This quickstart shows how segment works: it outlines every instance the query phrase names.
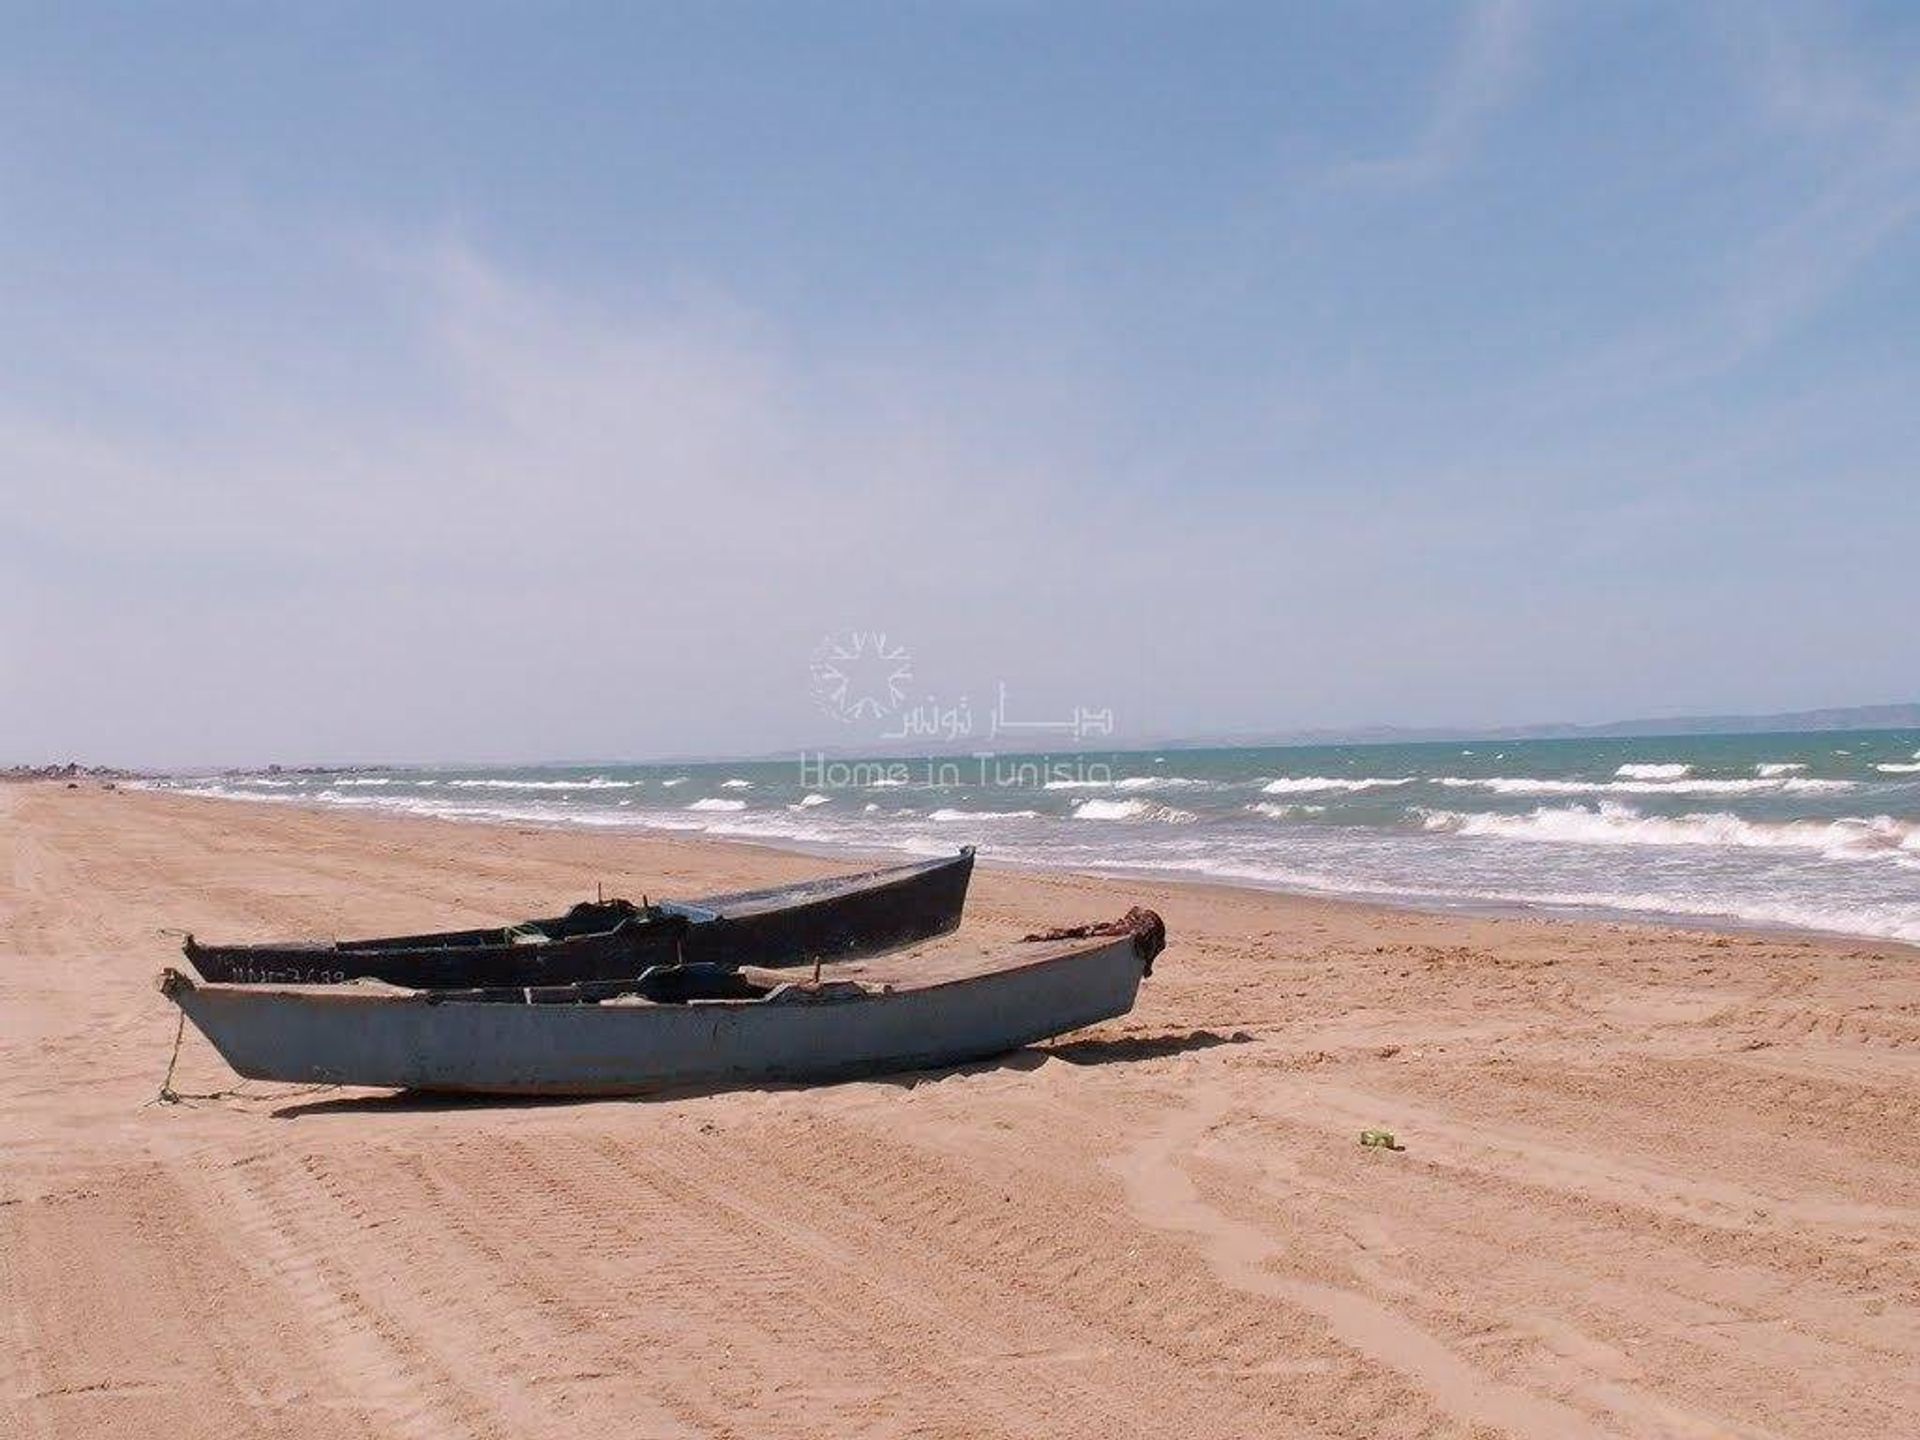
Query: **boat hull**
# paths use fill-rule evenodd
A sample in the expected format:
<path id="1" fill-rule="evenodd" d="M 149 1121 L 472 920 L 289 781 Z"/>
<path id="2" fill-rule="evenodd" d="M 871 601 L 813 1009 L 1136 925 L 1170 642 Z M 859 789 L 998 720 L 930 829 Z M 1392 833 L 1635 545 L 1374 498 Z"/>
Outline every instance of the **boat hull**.
<path id="1" fill-rule="evenodd" d="M 950 1065 L 991 1056 L 1124 1014 L 1132 1008 L 1150 955 L 1129 935 L 1051 949 L 978 975 L 901 989 L 850 984 L 782 985 L 764 1000 L 683 1004 L 613 1003 L 568 1005 L 490 1003 L 368 987 L 209 986 L 168 971 L 162 987 L 239 1075 L 252 1079 L 484 1094 L 580 1096 L 630 1094 L 671 1086 L 720 1087 L 824 1079 Z"/>
<path id="2" fill-rule="evenodd" d="M 189 937 L 183 953 L 201 978 L 219 984 L 338 984 L 363 978 L 419 989 L 566 985 L 630 978 L 653 966 L 680 963 L 787 966 L 872 955 L 949 933 L 959 925 L 974 863 L 970 846 L 956 856 L 772 889 L 719 896 L 632 912 L 604 930 L 536 944 L 507 943 L 502 930 L 458 932 L 393 941 L 219 946 L 203 945 Z"/>
<path id="3" fill-rule="evenodd" d="M 849 889 L 837 879 L 776 891 L 751 892 L 745 896 L 708 898 L 689 907 L 689 912 L 704 910 L 718 917 L 711 921 L 692 919 L 679 946 L 684 963 L 787 966 L 852 959 L 906 946 L 954 931 L 960 923 L 973 867 L 974 851 L 969 847 L 954 857 L 872 874 L 891 878 Z"/>

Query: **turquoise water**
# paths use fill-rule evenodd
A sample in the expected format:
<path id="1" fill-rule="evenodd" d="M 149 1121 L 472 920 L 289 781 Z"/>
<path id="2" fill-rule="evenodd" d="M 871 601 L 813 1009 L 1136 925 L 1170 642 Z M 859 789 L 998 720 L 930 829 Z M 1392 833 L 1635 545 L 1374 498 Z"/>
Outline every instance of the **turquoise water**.
<path id="1" fill-rule="evenodd" d="M 1289 890 L 1396 900 L 1437 907 L 1520 908 L 1792 927 L 1920 942 L 1920 731 L 1152 751 L 898 761 L 808 757 L 747 763 L 373 771 L 180 777 L 158 783 L 198 793 L 495 821 L 531 821 L 711 834 L 824 851 L 935 853 L 975 842 L 986 859 L 1038 866 L 1212 879 Z"/>

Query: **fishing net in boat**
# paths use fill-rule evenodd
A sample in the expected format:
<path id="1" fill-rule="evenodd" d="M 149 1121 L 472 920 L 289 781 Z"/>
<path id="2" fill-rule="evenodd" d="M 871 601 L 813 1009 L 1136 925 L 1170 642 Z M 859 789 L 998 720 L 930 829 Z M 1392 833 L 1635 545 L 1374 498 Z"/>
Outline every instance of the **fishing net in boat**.
<path id="1" fill-rule="evenodd" d="M 1146 973 L 1151 975 L 1153 959 L 1164 949 L 1166 942 L 1166 927 L 1160 916 L 1152 910 L 1135 906 L 1117 920 L 1054 928 L 1026 935 L 1022 939 L 1031 942 L 1132 935 L 1134 947 L 1144 963 Z"/>

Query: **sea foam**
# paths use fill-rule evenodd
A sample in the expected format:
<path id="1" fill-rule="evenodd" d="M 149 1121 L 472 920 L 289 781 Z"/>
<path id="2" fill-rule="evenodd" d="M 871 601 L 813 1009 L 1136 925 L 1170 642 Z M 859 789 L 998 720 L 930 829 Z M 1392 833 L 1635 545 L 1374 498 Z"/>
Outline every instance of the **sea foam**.
<path id="1" fill-rule="evenodd" d="M 1262 802 L 1253 802 L 1245 807 L 1248 812 L 1274 819 L 1285 819 L 1297 814 L 1319 814 L 1325 812 L 1326 807 L 1321 805 Z"/>
<path id="2" fill-rule="evenodd" d="M 1414 777 L 1380 778 L 1360 778 L 1356 779 L 1308 776 L 1304 777 L 1284 777 L 1271 780 L 1261 787 L 1264 794 L 1283 794 L 1325 792 L 1355 792 L 1402 786 L 1412 783 Z"/>
<path id="3" fill-rule="evenodd" d="M 1156 820 L 1174 823 L 1183 823 L 1198 818 L 1191 812 L 1140 799 L 1109 800 L 1101 799 L 1090 799 L 1077 803 L 1072 812 L 1072 818 L 1086 820 L 1132 820 L 1139 819 Z"/>
<path id="4" fill-rule="evenodd" d="M 1831 859 L 1883 858 L 1908 859 L 1920 855 L 1920 825 L 1885 815 L 1821 821 L 1753 821 L 1722 812 L 1650 817 L 1622 802 L 1603 801 L 1594 807 L 1538 808 L 1525 815 L 1437 810 L 1420 811 L 1425 829 L 1461 835 L 1591 845 L 1659 846 L 1700 846 L 1811 850 Z"/>
<path id="5" fill-rule="evenodd" d="M 636 788 L 640 782 L 616 780 L 601 776 L 578 780 L 528 780 L 493 778 L 450 779 L 447 783 L 451 788 L 543 792 Z"/>
<path id="6" fill-rule="evenodd" d="M 1625 794 L 1648 796 L 1725 795 L 1783 793 L 1838 793 L 1854 788 L 1855 781 L 1794 777 L 1766 778 L 1638 780 L 1576 780 L 1527 777 L 1466 777 L 1442 776 L 1432 782 L 1446 788 L 1478 789 L 1499 794 L 1546 796 L 1550 795 Z"/>

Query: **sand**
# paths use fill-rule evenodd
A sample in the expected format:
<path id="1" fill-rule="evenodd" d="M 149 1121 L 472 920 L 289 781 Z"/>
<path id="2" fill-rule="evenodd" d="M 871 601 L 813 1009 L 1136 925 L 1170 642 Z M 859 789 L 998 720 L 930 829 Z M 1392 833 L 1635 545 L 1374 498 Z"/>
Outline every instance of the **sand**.
<path id="1" fill-rule="evenodd" d="M 1525 920 L 1436 917 L 1233 890 L 983 870 L 967 926 L 983 936 L 1158 907 L 1174 939 L 1126 1020 L 987 1065 L 822 1087 L 576 1104 L 461 1103 L 250 1084 L 236 1097 L 154 1106 L 176 1021 L 151 979 L 176 953 L 162 926 L 227 937 L 423 928 L 547 911 L 594 890 L 685 894 L 820 872 L 825 861 L 717 843 L 389 819 L 55 785 L 0 786 L 0 1434 L 11 1436 L 955 1436 L 1885 1436 L 1920 1433 L 1920 954 L 1895 946 Z M 190 1030 L 174 1084 L 205 1094 L 235 1081 Z M 1386 1125 L 1406 1144 L 1397 1154 L 1358 1146 L 1361 1128 Z"/>

